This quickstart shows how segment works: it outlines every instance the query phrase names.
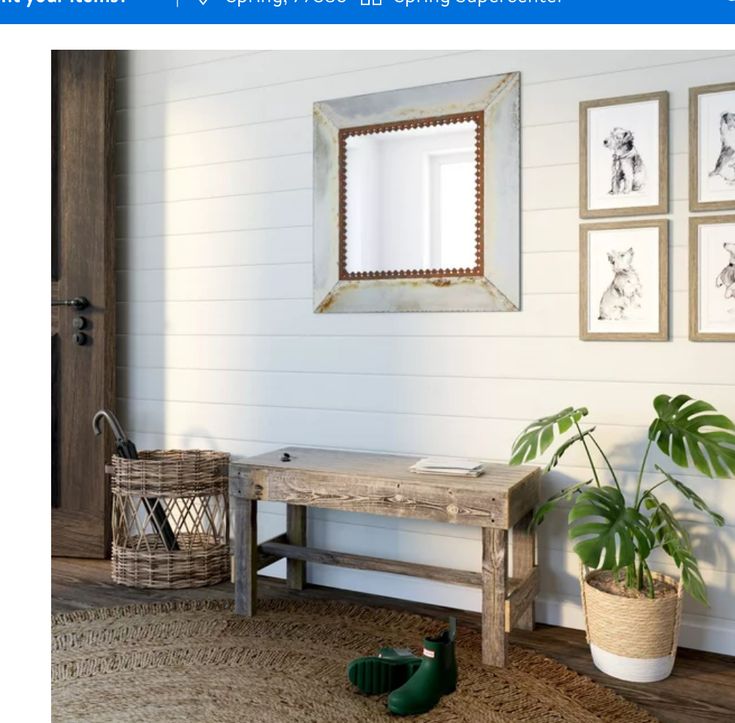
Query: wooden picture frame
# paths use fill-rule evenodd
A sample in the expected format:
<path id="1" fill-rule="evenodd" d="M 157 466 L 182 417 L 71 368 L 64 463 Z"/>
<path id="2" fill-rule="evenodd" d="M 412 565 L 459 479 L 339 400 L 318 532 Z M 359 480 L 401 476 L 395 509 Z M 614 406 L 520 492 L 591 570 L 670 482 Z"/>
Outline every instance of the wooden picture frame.
<path id="1" fill-rule="evenodd" d="M 669 172 L 668 155 L 669 94 L 665 91 L 580 102 L 579 111 L 580 139 L 580 192 L 579 201 L 581 218 L 596 218 L 669 213 Z M 602 111 L 598 120 L 591 122 L 591 117 L 597 111 Z M 651 103 L 657 104 L 657 109 L 644 107 Z"/>
<path id="2" fill-rule="evenodd" d="M 689 231 L 689 337 L 691 341 L 731 342 L 735 341 L 735 214 L 717 216 L 695 217 L 690 218 Z M 703 319 L 702 300 L 701 293 L 705 288 L 701 278 L 704 273 L 711 284 L 712 298 L 716 303 L 721 299 L 730 299 L 732 304 L 728 312 L 733 315 L 732 321 L 733 331 L 725 331 L 720 327 L 728 325 L 712 319 Z M 713 251 L 719 251 L 719 245 L 727 243 L 730 248 L 724 247 L 722 255 L 706 253 L 703 264 L 703 255 L 701 251 L 702 229 L 708 227 L 720 228 L 724 224 L 733 225 L 733 235 L 721 234 L 709 241 Z M 708 331 L 701 329 L 705 324 L 716 327 Z M 732 242 L 722 241 L 732 237 Z"/>
<path id="3" fill-rule="evenodd" d="M 735 82 L 689 88 L 689 208 L 691 212 L 735 210 Z M 710 108 L 703 108 L 708 96 L 723 96 L 730 96 L 719 100 Z M 703 124 L 701 116 L 703 112 L 708 116 Z"/>
<path id="4" fill-rule="evenodd" d="M 668 279 L 669 275 L 668 220 L 637 220 L 635 221 L 580 224 L 580 339 L 587 341 L 666 341 L 669 337 Z M 591 259 L 590 246 L 593 241 L 598 245 L 604 241 L 605 245 Z M 592 239 L 591 234 L 599 234 L 598 239 Z M 649 291 L 654 285 L 658 288 L 653 292 Z M 658 268 L 650 268 L 653 263 Z"/>

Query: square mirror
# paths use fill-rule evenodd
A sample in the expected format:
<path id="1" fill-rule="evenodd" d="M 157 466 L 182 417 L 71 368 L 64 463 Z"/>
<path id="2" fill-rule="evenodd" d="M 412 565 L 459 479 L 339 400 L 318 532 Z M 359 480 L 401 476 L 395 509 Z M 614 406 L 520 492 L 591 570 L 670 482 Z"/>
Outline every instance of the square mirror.
<path id="1" fill-rule="evenodd" d="M 482 114 L 468 113 L 406 123 L 388 123 L 366 128 L 340 130 L 341 167 L 345 176 L 340 199 L 340 217 L 343 223 L 340 241 L 341 279 L 482 275 Z"/>
<path id="2" fill-rule="evenodd" d="M 314 263 L 316 311 L 510 311 L 519 309 L 519 74 L 509 74 L 315 103 Z"/>

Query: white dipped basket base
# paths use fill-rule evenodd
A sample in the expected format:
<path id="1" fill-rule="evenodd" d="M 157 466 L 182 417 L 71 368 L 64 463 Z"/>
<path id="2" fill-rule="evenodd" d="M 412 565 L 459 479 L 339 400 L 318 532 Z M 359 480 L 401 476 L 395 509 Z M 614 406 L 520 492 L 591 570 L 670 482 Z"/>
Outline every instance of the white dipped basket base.
<path id="1" fill-rule="evenodd" d="M 644 659 L 621 656 L 601 649 L 593 643 L 590 643 L 590 649 L 595 666 L 601 671 L 615 678 L 632 682 L 646 683 L 660 681 L 670 676 L 675 660 L 675 654 L 656 658 Z"/>

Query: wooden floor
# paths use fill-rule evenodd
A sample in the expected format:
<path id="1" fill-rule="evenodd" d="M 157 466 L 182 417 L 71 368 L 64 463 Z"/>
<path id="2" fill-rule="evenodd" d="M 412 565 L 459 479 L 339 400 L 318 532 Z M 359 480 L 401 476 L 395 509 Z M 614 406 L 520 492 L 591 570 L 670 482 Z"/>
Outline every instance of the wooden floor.
<path id="1" fill-rule="evenodd" d="M 735 658 L 680 648 L 673 676 L 659 683 L 642 685 L 617 681 L 597 671 L 592 664 L 583 632 L 557 627 L 541 626 L 532 633 L 519 631 L 512 634 L 512 642 L 534 649 L 603 684 L 645 708 L 661 720 L 682 723 L 696 723 L 700 721 L 735 721 Z M 81 560 L 56 558 L 52 564 L 52 610 L 56 612 L 128 604 L 132 602 L 227 598 L 233 596 L 233 585 L 226 583 L 207 588 L 176 591 L 143 591 L 117 586 L 110 581 L 110 561 Z M 334 599 L 398 609 L 408 609 L 432 616 L 444 617 L 454 613 L 461 623 L 479 627 L 479 615 L 380 597 L 313 586 L 298 594 L 314 599 Z M 282 582 L 271 578 L 259 578 L 259 593 L 260 597 L 288 597 L 296 594 L 287 590 Z"/>

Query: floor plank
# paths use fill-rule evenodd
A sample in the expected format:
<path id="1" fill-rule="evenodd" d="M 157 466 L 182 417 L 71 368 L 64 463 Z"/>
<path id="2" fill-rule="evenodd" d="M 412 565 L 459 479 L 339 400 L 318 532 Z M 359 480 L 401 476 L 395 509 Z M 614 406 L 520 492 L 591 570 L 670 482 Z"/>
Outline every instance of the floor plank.
<path id="1" fill-rule="evenodd" d="M 570 668 L 599 682 L 640 705 L 665 723 L 695 723 L 714 721 L 735 721 L 735 658 L 680 648 L 672 676 L 667 680 L 652 684 L 635 684 L 613 679 L 596 670 L 591 661 L 583 632 L 552 626 L 539 626 L 534 632 L 514 631 L 511 642 L 524 645 L 561 662 Z M 110 580 L 110 561 L 55 558 L 52 563 L 52 611 L 58 612 L 143 602 L 229 598 L 234 595 L 231 582 L 205 588 L 163 591 L 138 590 L 117 585 Z M 479 628 L 479 614 L 360 593 L 310 586 L 301 592 L 289 591 L 284 581 L 259 577 L 259 596 L 281 598 L 299 595 L 314 599 L 340 600 L 401 610 L 409 610 L 435 617 L 457 616 L 459 623 Z"/>

